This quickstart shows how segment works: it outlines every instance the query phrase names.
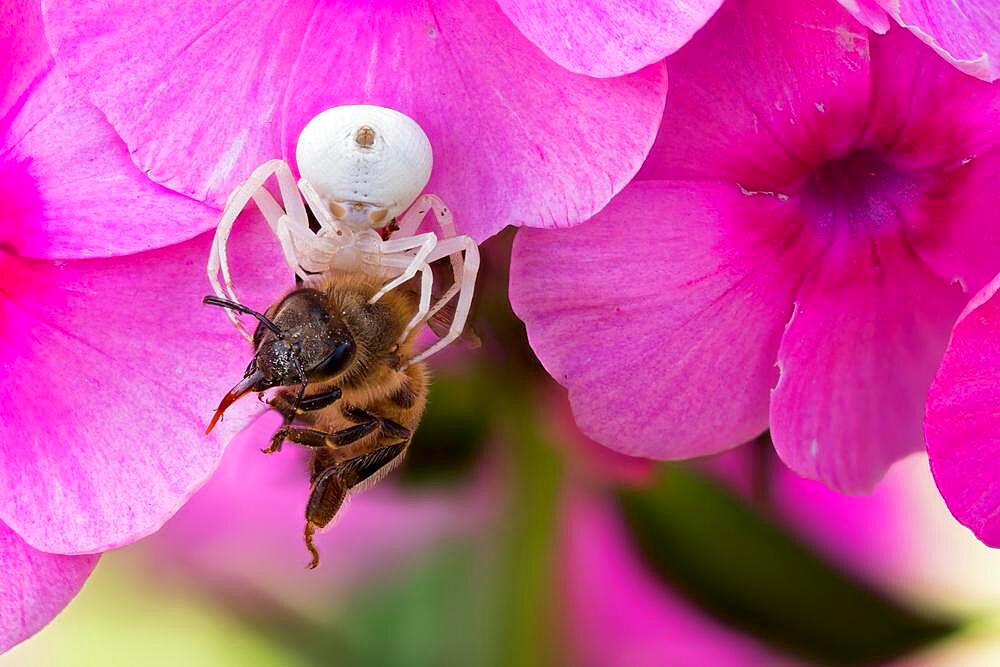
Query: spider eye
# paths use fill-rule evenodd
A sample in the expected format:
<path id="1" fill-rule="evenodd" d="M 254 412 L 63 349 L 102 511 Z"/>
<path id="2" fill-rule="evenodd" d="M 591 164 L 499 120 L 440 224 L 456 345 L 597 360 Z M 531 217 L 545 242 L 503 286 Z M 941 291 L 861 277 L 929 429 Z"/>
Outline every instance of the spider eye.
<path id="1" fill-rule="evenodd" d="M 309 371 L 309 375 L 324 377 L 333 376 L 343 371 L 347 364 L 353 356 L 354 348 L 354 344 L 352 340 L 347 339 L 336 342 L 329 354 L 322 359 L 314 366 Z"/>

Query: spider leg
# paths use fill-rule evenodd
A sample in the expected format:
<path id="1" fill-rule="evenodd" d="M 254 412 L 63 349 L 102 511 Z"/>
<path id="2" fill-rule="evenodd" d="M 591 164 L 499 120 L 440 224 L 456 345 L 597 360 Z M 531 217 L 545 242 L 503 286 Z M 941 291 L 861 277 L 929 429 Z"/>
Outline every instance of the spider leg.
<path id="1" fill-rule="evenodd" d="M 314 233 L 309 227 L 307 220 L 297 241 L 297 256 L 300 266 L 308 273 L 324 273 L 334 265 L 334 257 L 348 245 L 354 243 L 355 236 L 349 233 L 345 234 L 339 223 L 313 186 L 304 179 L 299 179 L 298 188 L 319 225 L 319 230 Z"/>
<path id="2" fill-rule="evenodd" d="M 448 332 L 445 336 L 407 362 L 402 368 L 420 362 L 442 349 L 461 335 L 470 312 L 480 260 L 478 247 L 470 236 L 457 236 L 440 241 L 428 258 L 428 262 L 448 256 L 463 255 L 462 271 L 456 281 L 459 296 L 454 316 Z M 444 304 L 444 298 L 435 306 L 435 310 Z"/>
<path id="3" fill-rule="evenodd" d="M 407 324 L 397 342 L 402 343 L 409 335 L 411 331 L 429 316 L 433 284 L 433 272 L 428 262 L 423 262 L 416 267 L 416 272 L 420 273 L 421 283 L 418 310 Z M 383 258 L 383 265 L 405 269 L 411 265 L 412 261 L 408 256 Z"/>
<path id="4" fill-rule="evenodd" d="M 440 239 L 455 237 L 457 233 L 453 215 L 451 211 L 439 196 L 432 194 L 425 194 L 420 196 L 398 220 L 398 229 L 393 235 L 397 237 L 412 236 L 426 216 L 428 212 L 432 212 L 434 218 L 442 232 Z M 427 313 L 427 317 L 431 317 L 452 299 L 459 289 L 462 272 L 462 259 L 456 254 L 452 254 L 451 261 L 453 280 L 453 284 L 438 300 L 432 309 Z"/>
<path id="5" fill-rule="evenodd" d="M 295 273 L 294 254 L 290 236 L 284 232 L 288 227 L 288 221 L 308 227 L 305 209 L 288 165 L 284 161 L 275 159 L 266 162 L 255 169 L 251 176 L 234 190 L 228 199 L 214 237 L 207 268 L 209 280 L 217 296 L 239 302 L 232 280 L 228 263 L 227 244 L 236 219 L 252 198 L 278 238 L 290 267 Z M 280 206 L 263 184 L 273 175 L 277 177 L 284 207 Z M 232 310 L 227 310 L 227 315 L 244 337 L 251 340 L 251 336 Z M 221 270 L 225 289 L 218 279 Z"/>
<path id="6" fill-rule="evenodd" d="M 438 241 L 437 236 L 432 233 L 425 233 L 414 236 L 380 241 L 378 247 L 380 256 L 384 265 L 390 265 L 396 262 L 387 262 L 391 255 L 400 255 L 408 260 L 402 272 L 395 278 L 386 283 L 378 292 L 369 299 L 369 303 L 375 303 L 388 292 L 409 280 L 420 270 L 422 265 L 427 263 L 427 258 L 432 252 Z M 413 255 L 404 254 L 409 250 L 417 250 Z"/>

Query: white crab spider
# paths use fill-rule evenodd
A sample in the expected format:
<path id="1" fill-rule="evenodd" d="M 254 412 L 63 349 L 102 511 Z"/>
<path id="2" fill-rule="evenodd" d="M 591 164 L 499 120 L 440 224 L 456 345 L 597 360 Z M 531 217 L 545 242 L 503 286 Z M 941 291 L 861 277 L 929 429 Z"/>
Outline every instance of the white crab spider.
<path id="1" fill-rule="evenodd" d="M 430 178 L 433 154 L 428 138 L 417 123 L 397 110 L 367 105 L 333 107 L 315 116 L 301 132 L 296 147 L 296 159 L 302 176 L 296 184 L 288 163 L 275 158 L 259 166 L 229 197 L 218 226 L 208 262 L 208 277 L 217 296 L 238 302 L 228 264 L 226 245 L 236 219 L 252 198 L 278 239 L 290 270 L 304 280 L 330 270 L 361 270 L 383 276 L 387 281 L 370 303 L 419 274 L 421 285 L 418 313 L 408 324 L 400 340 L 459 294 L 454 315 L 448 333 L 408 362 L 420 362 L 455 340 L 462 332 L 470 310 L 479 261 L 478 247 L 470 237 L 456 234 L 452 214 L 440 198 L 432 194 L 419 195 Z M 450 256 L 455 283 L 432 306 L 430 302 L 433 277 L 429 263 Z M 415 232 L 428 212 L 432 212 L 443 235 Z M 276 176 L 282 203 L 278 203 L 264 184 L 272 176 Z M 243 336 L 252 337 L 231 309 L 225 311 Z M 399 227 L 384 241 L 378 231 L 394 220 Z M 315 233 L 310 229 L 306 204 L 313 213 L 321 228 Z"/>

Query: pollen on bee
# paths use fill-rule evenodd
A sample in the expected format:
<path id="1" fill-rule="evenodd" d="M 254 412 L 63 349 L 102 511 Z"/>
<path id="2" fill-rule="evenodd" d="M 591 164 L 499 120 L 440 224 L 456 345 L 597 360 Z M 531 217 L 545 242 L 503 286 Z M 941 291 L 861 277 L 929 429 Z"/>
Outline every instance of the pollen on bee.
<path id="1" fill-rule="evenodd" d="M 355 135 L 355 142 L 360 146 L 364 148 L 370 148 L 373 146 L 375 139 L 375 133 L 374 129 L 368 126 L 362 126 L 357 131 Z"/>

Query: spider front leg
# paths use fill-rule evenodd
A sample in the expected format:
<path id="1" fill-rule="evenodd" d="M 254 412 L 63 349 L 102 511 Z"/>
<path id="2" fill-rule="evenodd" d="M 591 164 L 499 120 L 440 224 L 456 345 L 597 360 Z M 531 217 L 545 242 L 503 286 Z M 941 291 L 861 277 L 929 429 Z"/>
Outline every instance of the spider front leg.
<path id="1" fill-rule="evenodd" d="M 473 239 L 467 236 L 457 236 L 440 241 L 428 259 L 429 263 L 447 256 L 462 255 L 462 271 L 458 275 L 453 289 L 457 288 L 459 295 L 453 319 L 448 332 L 445 336 L 407 362 L 403 367 L 418 363 L 439 351 L 456 339 L 463 331 L 470 312 L 480 261 L 478 247 Z M 445 304 L 449 298 L 446 294 L 432 310 L 431 314 Z"/>
<path id="2" fill-rule="evenodd" d="M 413 235 L 430 211 L 441 230 L 440 239 L 455 237 L 457 233 L 453 215 L 451 211 L 441 198 L 433 194 L 425 194 L 420 196 L 398 220 L 398 228 L 392 238 L 399 238 Z M 438 311 L 458 292 L 458 286 L 461 280 L 462 266 L 462 259 L 456 254 L 452 254 L 451 261 L 453 280 L 453 284 L 427 314 L 428 318 Z"/>
<path id="3" fill-rule="evenodd" d="M 397 342 L 401 343 L 409 337 L 410 332 L 426 318 L 431 308 L 430 302 L 433 288 L 433 272 L 428 262 L 422 262 L 415 270 L 420 274 L 421 282 L 419 302 L 417 311 L 405 327 Z M 409 256 L 383 258 L 383 265 L 388 266 L 394 266 L 405 270 L 412 265 L 412 261 Z"/>
<path id="4" fill-rule="evenodd" d="M 430 308 L 430 301 L 433 283 L 433 274 L 426 259 L 434 249 L 438 241 L 434 233 L 425 233 L 410 237 L 378 242 L 381 266 L 402 269 L 398 276 L 388 282 L 374 295 L 369 299 L 369 303 L 375 303 L 388 292 L 409 280 L 419 272 L 421 273 L 421 290 L 418 311 L 405 328 L 400 340 L 404 340 L 412 330 L 426 315 Z M 416 252 L 412 256 L 406 252 L 415 248 Z"/>
<path id="5" fill-rule="evenodd" d="M 264 216 L 272 230 L 278 238 L 287 262 L 294 273 L 299 273 L 291 237 L 291 229 L 308 230 L 308 220 L 305 208 L 288 165 L 283 160 L 270 160 L 254 170 L 250 177 L 233 191 L 228 199 L 214 237 L 207 268 L 208 278 L 217 296 L 239 302 L 233 284 L 228 263 L 227 243 L 237 218 L 252 197 Z M 277 178 L 284 208 L 278 204 L 264 184 L 273 174 Z M 227 315 L 243 336 L 250 340 L 251 336 L 232 310 L 227 310 Z M 221 270 L 225 289 L 218 279 Z"/>
<path id="6" fill-rule="evenodd" d="M 369 303 L 377 302 L 384 295 L 414 277 L 422 264 L 427 263 L 427 258 L 433 250 L 438 241 L 437 236 L 432 233 L 424 233 L 419 235 L 403 238 L 397 238 L 379 242 L 378 251 L 383 260 L 383 265 L 391 266 L 393 264 L 384 261 L 384 259 L 393 255 L 400 255 L 407 258 L 406 265 L 403 271 L 395 278 L 387 283 L 374 295 L 369 299 Z M 413 255 L 404 254 L 408 251 L 416 249 Z"/>

